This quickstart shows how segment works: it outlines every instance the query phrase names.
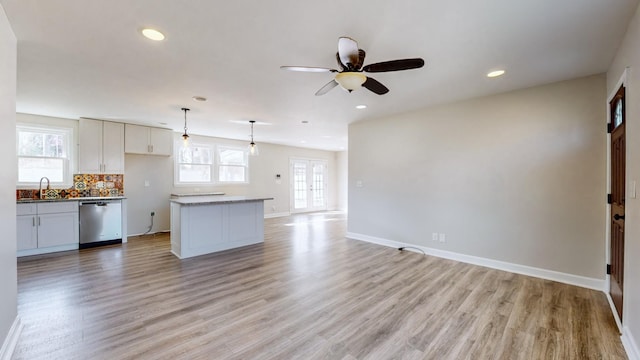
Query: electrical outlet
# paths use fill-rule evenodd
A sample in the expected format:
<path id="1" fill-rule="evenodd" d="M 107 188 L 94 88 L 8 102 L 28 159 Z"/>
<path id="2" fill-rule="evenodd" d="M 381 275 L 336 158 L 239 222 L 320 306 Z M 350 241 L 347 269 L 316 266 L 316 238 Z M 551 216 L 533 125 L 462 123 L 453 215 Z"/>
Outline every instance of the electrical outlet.
<path id="1" fill-rule="evenodd" d="M 155 214 L 155 212 L 152 211 L 151 214 L 152 218 Z"/>
<path id="2" fill-rule="evenodd" d="M 439 242 L 443 243 L 446 242 L 446 238 L 444 233 L 440 233 L 439 236 Z"/>
<path id="3" fill-rule="evenodd" d="M 436 232 L 432 233 L 432 241 L 438 241 L 438 233 L 434 233 Z"/>

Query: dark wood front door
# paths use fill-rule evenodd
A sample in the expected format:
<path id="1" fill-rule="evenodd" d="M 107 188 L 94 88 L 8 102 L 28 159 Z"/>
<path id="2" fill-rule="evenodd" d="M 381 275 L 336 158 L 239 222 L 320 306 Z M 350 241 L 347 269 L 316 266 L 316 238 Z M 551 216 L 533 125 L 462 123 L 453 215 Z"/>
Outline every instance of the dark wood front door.
<path id="1" fill-rule="evenodd" d="M 610 294 L 620 319 L 622 321 L 623 290 L 624 280 L 624 252 L 625 242 L 624 235 L 625 213 L 625 155 L 626 151 L 625 142 L 625 88 L 622 86 L 610 103 L 611 150 L 611 172 L 610 176 L 611 180 L 611 237 L 610 260 L 611 269 L 610 280 Z"/>

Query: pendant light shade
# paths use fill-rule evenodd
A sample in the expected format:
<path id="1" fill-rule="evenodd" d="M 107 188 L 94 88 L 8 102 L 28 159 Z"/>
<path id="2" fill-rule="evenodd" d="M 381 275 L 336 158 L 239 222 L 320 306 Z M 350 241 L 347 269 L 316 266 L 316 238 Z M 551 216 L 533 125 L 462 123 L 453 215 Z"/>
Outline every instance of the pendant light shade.
<path id="1" fill-rule="evenodd" d="M 259 152 L 257 144 L 254 142 L 253 133 L 253 129 L 255 121 L 254 120 L 250 120 L 251 130 L 251 141 L 248 147 L 249 151 L 249 153 L 251 156 L 255 156 L 259 155 Z"/>
<path id="2" fill-rule="evenodd" d="M 189 136 L 187 133 L 187 112 L 191 110 L 188 108 L 183 108 L 180 110 L 184 111 L 184 133 L 182 136 L 184 144 L 184 147 L 188 147 L 189 143 Z"/>

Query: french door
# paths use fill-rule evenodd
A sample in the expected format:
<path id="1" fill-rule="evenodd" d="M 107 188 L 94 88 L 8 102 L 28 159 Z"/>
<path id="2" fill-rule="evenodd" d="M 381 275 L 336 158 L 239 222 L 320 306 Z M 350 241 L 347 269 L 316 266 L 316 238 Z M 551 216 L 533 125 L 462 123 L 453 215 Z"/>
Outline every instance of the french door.
<path id="1" fill-rule="evenodd" d="M 327 162 L 318 160 L 296 159 L 290 159 L 291 199 L 291 213 L 303 212 L 320 211 L 327 209 Z"/>

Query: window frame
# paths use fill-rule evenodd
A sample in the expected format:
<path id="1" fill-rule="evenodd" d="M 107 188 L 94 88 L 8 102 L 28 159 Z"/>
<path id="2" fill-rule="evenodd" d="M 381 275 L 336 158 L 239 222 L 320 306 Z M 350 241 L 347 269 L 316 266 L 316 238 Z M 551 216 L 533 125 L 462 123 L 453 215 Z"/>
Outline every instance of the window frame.
<path id="1" fill-rule="evenodd" d="M 174 144 L 174 186 L 204 186 L 216 184 L 215 183 L 216 176 L 215 171 L 215 166 L 216 150 L 214 145 L 202 142 L 189 143 L 189 147 L 197 147 L 208 148 L 211 154 L 211 164 L 194 164 L 197 165 L 209 165 L 210 169 L 211 180 L 207 182 L 188 182 L 180 181 L 180 165 L 189 163 L 183 163 L 179 162 L 181 149 L 184 147 L 184 142 L 181 140 L 176 140 Z"/>
<path id="2" fill-rule="evenodd" d="M 249 184 L 249 152 L 247 148 L 239 146 L 227 145 L 220 144 L 216 146 L 216 157 L 217 163 L 215 167 L 216 169 L 216 175 L 215 179 L 216 183 L 221 184 L 227 185 L 232 184 Z M 220 176 L 221 172 L 220 169 L 224 166 L 231 166 L 240 167 L 244 168 L 244 181 L 224 181 L 220 180 Z M 226 164 L 222 162 L 221 155 L 221 150 L 233 150 L 242 152 L 243 154 L 244 165 L 236 165 Z"/>
<path id="3" fill-rule="evenodd" d="M 57 188 L 69 188 L 73 187 L 73 177 L 75 169 L 76 153 L 76 147 L 74 143 L 74 127 L 43 124 L 35 124 L 18 122 L 16 125 L 16 167 L 18 174 L 16 181 L 16 187 L 22 189 L 39 189 L 40 181 L 19 181 L 20 167 L 20 158 L 31 159 L 62 159 L 63 163 L 62 175 L 63 181 L 50 181 L 49 186 Z M 47 134 L 62 135 L 64 138 L 64 147 L 67 157 L 54 157 L 42 156 L 20 155 L 20 132 L 31 132 Z"/>

